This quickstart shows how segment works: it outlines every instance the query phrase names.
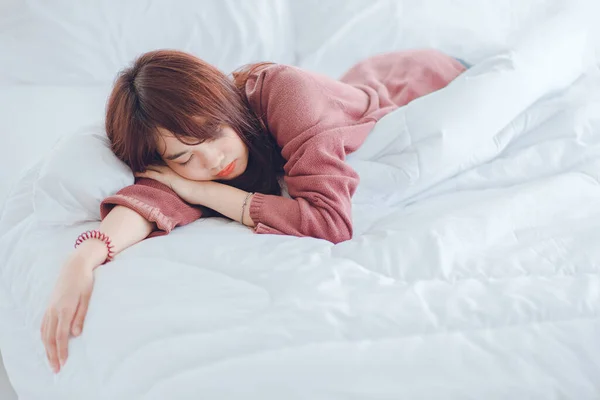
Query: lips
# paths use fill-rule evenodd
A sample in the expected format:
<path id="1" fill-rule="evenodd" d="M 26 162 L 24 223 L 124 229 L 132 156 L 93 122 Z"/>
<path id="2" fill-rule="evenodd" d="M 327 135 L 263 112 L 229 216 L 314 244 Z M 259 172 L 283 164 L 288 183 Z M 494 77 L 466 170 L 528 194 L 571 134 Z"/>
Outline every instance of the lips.
<path id="1" fill-rule="evenodd" d="M 236 161 L 234 161 L 229 164 L 222 170 L 217 174 L 217 177 L 222 178 L 226 177 L 231 174 L 234 170 L 236 165 Z"/>

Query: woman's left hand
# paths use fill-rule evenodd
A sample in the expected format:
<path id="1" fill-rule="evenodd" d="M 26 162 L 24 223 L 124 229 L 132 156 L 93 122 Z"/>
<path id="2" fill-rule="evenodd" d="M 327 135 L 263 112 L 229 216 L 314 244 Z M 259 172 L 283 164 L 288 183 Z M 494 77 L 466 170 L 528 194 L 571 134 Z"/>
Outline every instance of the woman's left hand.
<path id="1" fill-rule="evenodd" d="M 199 204 L 198 199 L 198 192 L 202 185 L 202 182 L 189 180 L 179 175 L 169 167 L 165 166 L 151 166 L 146 171 L 139 173 L 135 173 L 136 177 L 153 179 L 169 187 L 181 198 L 185 201 L 191 204 Z"/>

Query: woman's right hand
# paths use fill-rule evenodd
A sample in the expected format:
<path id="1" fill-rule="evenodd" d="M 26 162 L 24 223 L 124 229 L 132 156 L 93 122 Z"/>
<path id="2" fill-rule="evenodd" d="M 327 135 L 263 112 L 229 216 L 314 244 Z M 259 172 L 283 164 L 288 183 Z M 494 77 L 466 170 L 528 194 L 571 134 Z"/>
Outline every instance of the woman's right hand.
<path id="1" fill-rule="evenodd" d="M 96 239 L 87 239 L 78 246 L 61 269 L 41 325 L 41 335 L 50 364 L 54 372 L 58 372 L 67 359 L 68 353 L 68 340 L 71 332 L 75 337 L 81 334 L 94 284 L 94 269 L 102 264 L 106 259 L 108 252 L 107 246 L 103 241 Z M 154 223 L 148 221 L 135 211 L 123 206 L 117 206 L 108 213 L 98 229 L 110 237 L 115 256 L 124 249 L 146 238 L 156 227 Z"/>
<path id="2" fill-rule="evenodd" d="M 45 347 L 48 360 L 53 371 L 57 374 L 66 361 L 68 354 L 68 341 L 71 332 L 75 337 L 81 334 L 94 284 L 94 275 L 93 270 L 104 261 L 107 251 L 106 246 L 102 241 L 90 239 L 82 243 L 72 254 L 62 268 L 52 293 L 49 305 L 42 320 L 41 331 L 41 336 Z"/>

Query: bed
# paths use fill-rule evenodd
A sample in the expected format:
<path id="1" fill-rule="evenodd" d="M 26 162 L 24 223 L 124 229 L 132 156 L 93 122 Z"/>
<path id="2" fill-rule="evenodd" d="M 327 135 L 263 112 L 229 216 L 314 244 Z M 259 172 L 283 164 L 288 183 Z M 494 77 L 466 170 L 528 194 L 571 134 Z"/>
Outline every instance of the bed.
<path id="1" fill-rule="evenodd" d="M 341 1 L 185 1 L 9 1 L 0 6 L 0 93 L 0 130 L 10 149 L 3 161 L 0 220 L 0 346 L 7 374 L 20 399 L 508 399 L 596 399 L 600 397 L 600 74 L 598 66 L 598 33 L 589 18 L 599 6 L 590 1 L 455 1 Z M 446 88 L 415 101 L 383 118 L 358 152 L 347 158 L 362 179 L 353 202 L 354 239 L 335 245 L 323 240 L 254 234 L 237 223 L 218 218 L 201 220 L 127 249 L 112 262 L 96 270 L 94 291 L 82 336 L 69 341 L 69 361 L 57 376 L 50 371 L 39 335 L 40 322 L 57 274 L 78 233 L 98 226 L 100 200 L 134 181 L 130 171 L 110 153 L 102 127 L 102 110 L 114 74 L 140 52 L 160 47 L 175 47 L 190 51 L 228 71 L 247 62 L 266 60 L 294 64 L 337 78 L 357 60 L 377 53 L 425 46 L 436 47 L 474 65 Z"/>

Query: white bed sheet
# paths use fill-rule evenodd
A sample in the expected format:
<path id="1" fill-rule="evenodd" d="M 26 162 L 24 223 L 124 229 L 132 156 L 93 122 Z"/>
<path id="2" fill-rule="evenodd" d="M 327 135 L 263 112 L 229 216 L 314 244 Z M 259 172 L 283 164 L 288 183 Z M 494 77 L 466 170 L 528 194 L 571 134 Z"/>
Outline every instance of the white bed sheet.
<path id="1" fill-rule="evenodd" d="M 36 165 L 17 186 L 0 221 L 0 341 L 10 376 L 23 399 L 193 399 L 197 398 L 324 399 L 472 398 L 595 399 L 600 395 L 600 277 L 600 99 L 600 71 L 591 69 L 575 81 L 577 45 L 558 41 L 555 51 L 564 55 L 551 74 L 539 74 L 545 51 L 527 61 L 530 52 L 510 53 L 473 68 L 447 88 L 412 103 L 382 119 L 363 148 L 348 161 L 361 173 L 362 182 L 354 202 L 355 239 L 336 246 L 321 240 L 252 234 L 240 225 L 220 219 L 203 220 L 178 229 L 167 236 L 147 240 L 123 252 L 115 261 L 97 270 L 95 287 L 83 336 L 70 342 L 70 358 L 60 375 L 51 375 L 39 337 L 39 325 L 54 279 L 78 232 L 97 226 L 93 212 L 76 224 L 61 224 L 61 202 L 49 204 L 48 199 L 65 195 L 58 188 L 48 196 L 51 161 Z M 501 96 L 476 97 L 482 80 L 503 71 L 489 87 Z M 38 212 L 43 205 L 56 207 L 56 215 Z M 94 174 L 83 166 L 77 174 Z"/>
<path id="2" fill-rule="evenodd" d="M 5 400 L 17 400 L 17 397 L 10 383 L 4 367 L 3 363 L 0 352 L 0 399 Z"/>

